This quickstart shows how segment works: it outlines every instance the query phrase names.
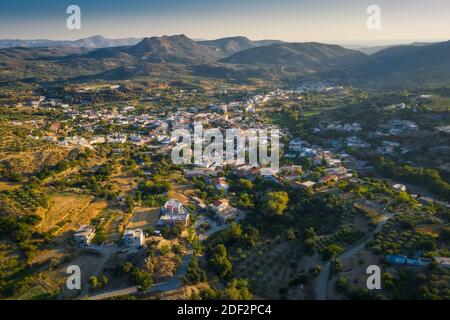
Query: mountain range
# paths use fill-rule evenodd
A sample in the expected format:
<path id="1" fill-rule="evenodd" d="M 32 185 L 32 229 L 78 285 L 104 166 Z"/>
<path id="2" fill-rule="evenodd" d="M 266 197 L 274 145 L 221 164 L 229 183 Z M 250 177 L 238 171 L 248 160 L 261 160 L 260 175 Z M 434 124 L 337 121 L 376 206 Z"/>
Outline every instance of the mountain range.
<path id="1" fill-rule="evenodd" d="M 221 56 L 219 51 L 212 47 L 199 44 L 193 40 L 183 35 L 175 35 L 173 36 L 168 36 L 145 38 L 135 45 L 100 49 L 92 51 L 86 55 L 87 57 L 104 59 L 105 58 L 125 58 L 156 63 L 162 62 L 163 63 L 184 63 L 207 62 L 215 61 Z"/>
<path id="2" fill-rule="evenodd" d="M 90 37 L 72 41 L 70 40 L 47 40 L 43 39 L 31 40 L 9 39 L 0 40 L 0 48 L 4 48 L 23 47 L 27 48 L 40 47 L 75 47 L 92 49 L 99 48 L 132 45 L 136 44 L 143 39 L 139 38 L 111 39 L 98 35 Z"/>
<path id="3" fill-rule="evenodd" d="M 242 79 L 248 77 L 259 76 L 283 79 L 287 77 L 317 77 L 358 83 L 384 83 L 388 85 L 409 83 L 420 84 L 422 80 L 431 81 L 450 81 L 450 41 L 430 44 L 416 44 L 388 47 L 369 55 L 356 50 L 347 49 L 341 46 L 314 42 L 290 43 L 273 40 L 252 41 L 244 37 L 232 37 L 213 40 L 195 41 L 184 35 L 176 35 L 138 39 L 109 40 L 99 36 L 73 42 L 69 45 L 52 45 L 44 47 L 0 49 L 0 80 L 19 80 L 24 77 L 37 79 L 43 75 L 49 67 L 59 70 L 55 80 L 69 79 L 89 75 L 89 79 L 106 75 L 114 79 L 123 79 L 127 77 L 142 76 L 165 65 L 184 65 L 187 72 L 215 77 L 232 77 Z M 36 70 L 36 74 L 30 74 L 28 70 Z M 95 49 L 96 45 L 104 47 Z"/>
<path id="4" fill-rule="evenodd" d="M 280 41 L 272 40 L 252 41 L 245 37 L 231 37 L 213 40 L 203 41 L 195 41 L 184 35 L 167 36 L 144 38 L 140 42 L 133 46 L 125 46 L 110 48 L 105 48 L 93 51 L 88 55 L 92 57 L 105 58 L 115 58 L 121 55 L 129 58 L 133 57 L 151 62 L 162 62 L 197 63 L 214 62 L 220 59 L 251 48 L 260 47 L 276 43 L 283 43 Z"/>

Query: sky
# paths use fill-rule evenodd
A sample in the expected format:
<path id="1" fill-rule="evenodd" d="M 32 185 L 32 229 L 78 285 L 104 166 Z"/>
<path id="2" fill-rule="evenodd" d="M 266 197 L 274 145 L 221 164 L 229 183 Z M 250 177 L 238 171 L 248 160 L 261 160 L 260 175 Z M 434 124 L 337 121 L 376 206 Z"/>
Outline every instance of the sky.
<path id="1" fill-rule="evenodd" d="M 113 38 L 142 37 L 183 34 L 194 39 L 212 39 L 230 36 L 242 35 L 254 40 L 267 39 L 276 39 L 295 42 L 313 41 L 330 43 L 375 45 L 421 41 L 437 41 L 450 39 L 450 0 L 246 0 L 93 0 L 0 0 L 0 39 L 77 39 L 97 35 Z M 81 30 L 69 30 L 66 26 L 67 15 L 66 8 L 73 3 L 81 8 Z M 377 5 L 381 11 L 381 28 L 377 30 L 368 30 L 366 22 L 370 15 L 366 12 L 368 5 Z"/>

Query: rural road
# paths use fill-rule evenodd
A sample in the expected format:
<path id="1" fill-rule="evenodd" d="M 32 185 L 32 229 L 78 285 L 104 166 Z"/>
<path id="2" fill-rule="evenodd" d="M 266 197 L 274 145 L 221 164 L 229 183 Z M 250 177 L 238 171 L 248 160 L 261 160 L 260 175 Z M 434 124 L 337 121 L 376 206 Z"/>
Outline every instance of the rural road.
<path id="1" fill-rule="evenodd" d="M 374 233 L 379 232 L 389 219 L 395 215 L 391 213 L 384 215 L 373 232 L 364 240 L 352 246 L 347 250 L 334 259 L 344 260 L 354 255 L 363 250 L 367 242 L 369 242 L 372 238 Z M 330 267 L 331 259 L 323 265 L 320 273 L 318 277 L 317 282 L 315 289 L 315 294 L 316 300 L 325 300 L 326 298 L 328 281 L 330 273 Z M 388 207 L 386 205 L 385 209 Z"/>
<path id="2" fill-rule="evenodd" d="M 186 255 L 184 256 L 182 262 L 175 275 L 166 281 L 159 283 L 155 284 L 148 290 L 144 293 L 151 293 L 165 291 L 170 291 L 178 289 L 181 287 L 181 282 L 180 277 L 185 275 L 187 271 L 187 268 L 192 256 L 192 250 Z M 111 290 L 101 293 L 87 297 L 88 300 L 101 300 L 121 296 L 127 295 L 134 294 L 139 292 L 137 286 L 133 286 L 127 288 Z"/>

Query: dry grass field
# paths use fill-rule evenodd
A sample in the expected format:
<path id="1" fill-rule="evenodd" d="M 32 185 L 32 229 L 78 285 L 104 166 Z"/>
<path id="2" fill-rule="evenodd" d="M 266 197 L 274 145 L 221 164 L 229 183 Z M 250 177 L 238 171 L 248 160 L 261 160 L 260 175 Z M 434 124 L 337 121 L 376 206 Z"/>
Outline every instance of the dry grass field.
<path id="1" fill-rule="evenodd" d="M 160 209 L 158 208 L 141 207 L 137 207 L 134 211 L 133 216 L 130 221 L 128 227 L 129 229 L 142 228 L 154 227 L 157 222 L 159 217 L 159 213 Z"/>
<path id="2" fill-rule="evenodd" d="M 54 228 L 58 229 L 57 233 L 61 233 L 70 230 L 75 230 L 80 226 L 84 224 L 89 224 L 91 220 L 100 214 L 109 204 L 104 200 L 95 200 L 92 196 L 73 193 L 56 193 L 49 196 L 51 204 L 49 209 L 39 209 L 38 214 L 43 218 L 38 227 L 41 231 L 47 231 Z"/>
<path id="3" fill-rule="evenodd" d="M 188 197 L 189 197 L 194 195 L 195 191 L 191 186 L 185 185 L 175 184 L 172 190 L 168 192 L 168 197 L 171 199 L 175 199 L 185 205 L 191 202 Z"/>
<path id="4" fill-rule="evenodd" d="M 113 186 L 113 191 L 118 191 L 122 193 L 126 193 L 131 191 L 131 190 L 136 188 L 138 184 L 138 180 L 134 177 L 132 172 L 124 170 L 123 166 L 118 166 L 113 174 L 109 180 L 110 180 L 110 182 Z"/>

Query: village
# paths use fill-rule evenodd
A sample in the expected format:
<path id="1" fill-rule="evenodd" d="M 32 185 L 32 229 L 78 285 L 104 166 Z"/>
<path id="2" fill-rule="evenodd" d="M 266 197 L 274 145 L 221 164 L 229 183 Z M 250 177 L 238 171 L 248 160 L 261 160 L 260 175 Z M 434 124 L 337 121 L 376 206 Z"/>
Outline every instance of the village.
<path id="1" fill-rule="evenodd" d="M 355 200 L 355 190 L 372 189 L 376 183 L 365 177 L 376 171 L 372 163 L 352 150 L 369 150 L 377 155 L 393 156 L 411 151 L 398 142 L 398 137 L 411 137 L 421 131 L 414 121 L 394 119 L 376 127 L 374 132 L 367 132 L 367 124 L 359 121 L 320 121 L 304 135 L 278 121 L 270 121 L 270 114 L 283 115 L 288 109 L 282 104 L 305 104 L 305 96 L 316 95 L 330 99 L 345 99 L 350 90 L 327 82 L 307 82 L 293 89 L 278 89 L 256 94 L 220 91 L 219 95 L 230 95 L 225 102 L 217 98 L 194 106 L 169 106 L 162 108 L 144 108 L 137 102 L 96 105 L 87 102 L 80 106 L 70 97 L 63 99 L 43 96 L 6 107 L 51 115 L 50 120 L 36 119 L 11 120 L 8 124 L 13 129 L 26 131 L 25 140 L 61 150 L 64 154 L 81 154 L 73 164 L 52 167 L 42 177 L 55 195 L 51 201 L 61 196 L 64 202 L 72 197 L 96 197 L 89 201 L 102 201 L 102 210 L 90 219 L 67 219 L 57 222 L 45 213 L 46 232 L 52 232 L 55 239 L 51 246 L 77 255 L 87 271 L 83 289 L 77 292 L 63 291 L 62 297 L 89 299 L 107 299 L 125 296 L 159 294 L 183 289 L 184 279 L 192 277 L 192 269 L 198 263 L 210 273 L 208 248 L 219 238 L 234 228 L 248 228 L 254 218 L 254 202 L 266 200 L 250 186 L 264 186 L 266 192 L 280 197 L 284 190 L 313 198 L 336 197 L 342 201 L 350 201 L 360 210 L 377 211 L 375 222 L 380 227 L 394 216 L 385 212 L 392 202 L 389 197 L 401 198 L 412 207 L 438 204 L 448 208 L 448 203 L 394 179 L 384 182 L 389 196 L 375 192 L 375 200 L 364 200 L 360 190 Z M 176 129 L 195 133 L 196 123 L 206 129 L 217 128 L 224 134 L 227 130 L 246 131 L 252 129 L 279 131 L 280 163 L 276 171 L 267 170 L 268 165 L 263 166 L 229 160 L 220 163 L 209 157 L 182 165 L 174 165 L 169 156 L 179 141 L 172 134 Z M 314 236 L 313 250 L 323 258 L 313 257 L 318 277 L 304 289 L 290 293 L 296 297 L 311 297 L 313 290 L 316 297 L 324 298 L 326 294 L 336 294 L 323 275 L 330 271 L 326 260 L 343 257 L 371 239 L 373 231 L 362 226 L 359 218 L 352 218 L 329 235 Z M 447 269 L 449 262 L 445 256 L 425 257 L 419 252 L 414 255 L 386 254 L 384 260 L 390 266 L 428 266 L 432 261 Z M 81 88 L 75 94 L 88 94 L 95 92 L 108 95 L 120 90 L 120 86 L 105 85 L 99 88 Z M 200 96 L 196 90 L 181 90 L 174 95 L 179 102 Z M 340 249 L 330 256 L 325 252 L 333 247 L 332 239 L 345 236 L 353 239 L 348 243 L 339 241 Z M 159 101 L 163 95 L 156 94 L 140 101 Z M 240 151 L 237 144 L 233 144 L 233 153 L 236 157 Z M 405 110 L 406 104 L 395 105 L 394 110 Z M 254 288 L 262 285 L 256 279 L 251 278 Z M 240 101 L 232 96 L 247 97 Z M 382 136 L 381 143 L 372 144 Z M 77 173 L 79 167 L 86 171 Z"/>

